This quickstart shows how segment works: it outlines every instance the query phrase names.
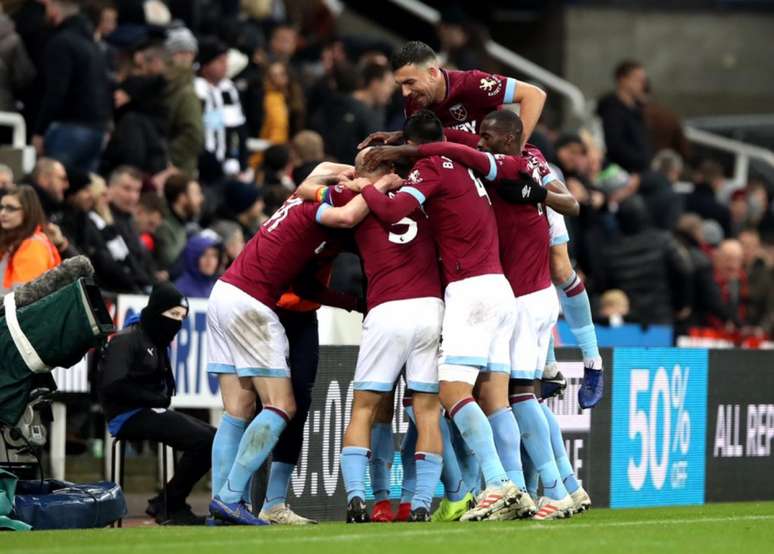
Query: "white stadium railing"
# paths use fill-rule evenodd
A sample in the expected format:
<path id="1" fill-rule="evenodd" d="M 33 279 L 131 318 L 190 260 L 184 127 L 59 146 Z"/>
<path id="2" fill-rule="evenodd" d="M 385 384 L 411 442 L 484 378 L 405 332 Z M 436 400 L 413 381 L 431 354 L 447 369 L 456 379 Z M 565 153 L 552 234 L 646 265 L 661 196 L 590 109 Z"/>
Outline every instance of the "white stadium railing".
<path id="1" fill-rule="evenodd" d="M 503 64 L 520 72 L 567 99 L 572 110 L 572 114 L 593 131 L 598 130 L 599 126 L 591 111 L 593 103 L 588 100 L 579 87 L 497 43 L 489 39 L 485 44 L 487 53 Z M 767 149 L 688 126 L 684 126 L 686 136 L 691 142 L 730 153 L 735 156 L 734 174 L 732 182 L 735 187 L 744 186 L 748 180 L 750 160 L 757 160 L 769 164 L 774 170 L 774 152 Z M 417 0 L 387 0 L 428 23 L 437 24 L 440 20 L 441 16 L 439 11 Z"/>

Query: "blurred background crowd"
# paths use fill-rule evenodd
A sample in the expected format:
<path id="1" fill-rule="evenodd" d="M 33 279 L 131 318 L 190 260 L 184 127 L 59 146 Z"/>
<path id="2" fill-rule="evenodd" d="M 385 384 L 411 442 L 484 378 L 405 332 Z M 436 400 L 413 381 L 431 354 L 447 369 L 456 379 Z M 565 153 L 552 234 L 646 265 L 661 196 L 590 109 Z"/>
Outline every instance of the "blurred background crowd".
<path id="1" fill-rule="evenodd" d="M 0 16 L 0 111 L 22 113 L 37 159 L 30 175 L 18 174 L 0 164 L 0 266 L 3 292 L 32 279 L 67 257 L 81 253 L 92 259 L 100 287 L 107 293 L 147 293 L 154 283 L 171 280 L 190 297 L 207 297 L 217 277 L 316 164 L 326 159 L 352 163 L 358 143 L 371 131 L 400 129 L 403 120 L 402 103 L 388 59 L 396 43 L 368 34 L 352 34 L 338 24 L 341 3 L 321 0 L 3 0 Z M 722 161 L 689 148 L 679 114 L 651 99 L 647 60 L 623 59 L 609 70 L 609 93 L 597 99 L 598 128 L 562 125 L 556 110 L 548 108 L 531 140 L 561 172 L 583 209 L 579 218 L 569 220 L 572 256 L 586 282 L 598 321 L 674 325 L 679 334 L 693 327 L 710 327 L 759 337 L 774 332 L 774 184 L 756 176 L 741 184 L 732 181 Z M 490 60 L 482 46 L 486 33 L 461 3 L 446 2 L 434 36 L 418 37 L 435 47 L 449 68 L 486 70 L 517 77 Z M 356 291 L 363 284 L 358 261 L 349 257 L 337 262 L 333 286 Z M 10 129 L 0 127 L 0 144 L 11 142 Z"/>

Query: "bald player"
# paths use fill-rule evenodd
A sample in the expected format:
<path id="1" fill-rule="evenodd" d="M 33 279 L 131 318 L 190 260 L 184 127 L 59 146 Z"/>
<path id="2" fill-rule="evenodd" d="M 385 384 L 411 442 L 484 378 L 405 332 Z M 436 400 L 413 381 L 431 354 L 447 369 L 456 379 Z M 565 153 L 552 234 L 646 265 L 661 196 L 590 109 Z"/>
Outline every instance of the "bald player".
<path id="1" fill-rule="evenodd" d="M 409 521 L 430 521 L 430 506 L 435 486 L 441 474 L 442 450 L 439 422 L 437 359 L 443 311 L 440 280 L 434 242 L 427 217 L 418 207 L 396 222 L 385 223 L 373 216 L 352 217 L 351 203 L 364 201 L 359 195 L 342 186 L 331 187 L 322 191 L 313 184 L 304 183 L 298 193 L 309 198 L 324 198 L 317 220 L 326 226 L 355 228 L 354 236 L 363 261 L 368 286 L 367 299 L 368 314 L 365 320 L 354 380 L 354 395 L 351 418 L 344 437 L 341 459 L 341 467 L 348 498 L 347 523 L 367 522 L 369 518 L 365 503 L 365 473 L 371 453 L 370 446 L 371 428 L 381 400 L 391 393 L 404 365 L 407 385 L 413 394 L 413 407 L 418 435 L 415 457 L 417 480 Z M 398 184 L 403 181 L 393 173 L 388 163 L 366 171 L 362 162 L 366 154 L 367 150 L 359 153 L 355 166 L 357 179 L 382 191 L 385 184 Z"/>

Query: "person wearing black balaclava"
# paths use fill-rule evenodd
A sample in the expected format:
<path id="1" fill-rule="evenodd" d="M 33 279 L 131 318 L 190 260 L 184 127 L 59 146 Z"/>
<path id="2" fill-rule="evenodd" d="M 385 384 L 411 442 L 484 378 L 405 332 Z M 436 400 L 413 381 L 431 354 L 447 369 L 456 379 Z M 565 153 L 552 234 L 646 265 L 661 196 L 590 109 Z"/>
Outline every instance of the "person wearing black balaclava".
<path id="1" fill-rule="evenodd" d="M 180 330 L 188 312 L 188 301 L 170 282 L 154 286 L 147 305 L 141 312 L 138 322 L 127 326 L 110 340 L 99 352 L 97 367 L 97 389 L 111 435 L 122 440 L 147 440 L 163 443 L 182 453 L 177 465 L 175 475 L 166 485 L 167 501 L 166 512 L 163 503 L 163 495 L 150 499 L 146 512 L 160 524 L 204 524 L 204 518 L 196 516 L 185 501 L 194 486 L 210 470 L 210 455 L 215 428 L 195 418 L 167 409 L 176 388 L 167 348 Z"/>

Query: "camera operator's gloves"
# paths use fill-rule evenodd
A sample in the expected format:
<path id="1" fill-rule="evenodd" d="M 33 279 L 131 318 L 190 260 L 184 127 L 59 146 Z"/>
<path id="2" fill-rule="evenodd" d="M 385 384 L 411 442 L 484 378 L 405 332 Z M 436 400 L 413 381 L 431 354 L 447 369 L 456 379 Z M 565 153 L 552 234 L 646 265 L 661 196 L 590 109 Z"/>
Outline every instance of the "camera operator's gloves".
<path id="1" fill-rule="evenodd" d="M 519 174 L 520 178 L 515 180 L 500 180 L 497 189 L 497 193 L 505 200 L 510 203 L 519 204 L 536 204 L 544 202 L 547 196 L 547 191 L 541 184 L 536 182 L 529 174 L 523 172 Z"/>

